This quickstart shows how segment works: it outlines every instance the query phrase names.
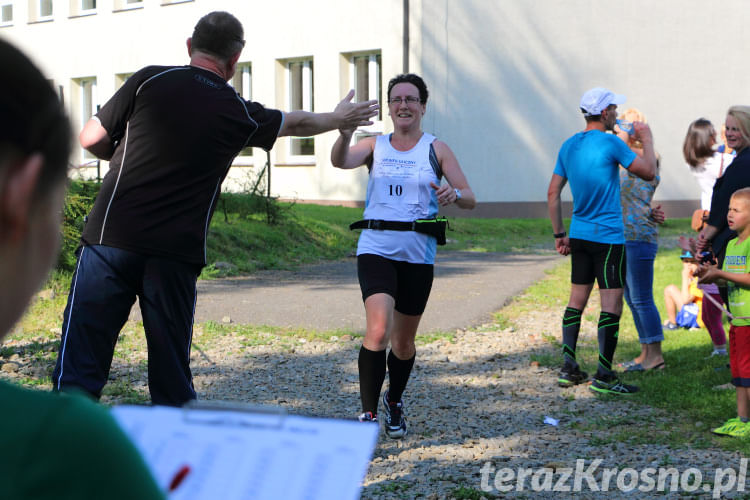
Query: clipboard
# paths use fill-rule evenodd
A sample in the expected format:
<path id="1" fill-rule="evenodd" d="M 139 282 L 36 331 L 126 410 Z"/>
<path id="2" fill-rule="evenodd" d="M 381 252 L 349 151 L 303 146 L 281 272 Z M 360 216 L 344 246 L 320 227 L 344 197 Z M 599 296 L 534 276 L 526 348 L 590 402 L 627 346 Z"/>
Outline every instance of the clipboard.
<path id="1" fill-rule="evenodd" d="M 158 483 L 174 500 L 321 499 L 357 499 L 377 440 L 379 425 L 349 420 L 315 418 L 288 414 L 283 408 L 254 406 L 227 402 L 203 401 L 180 408 L 157 406 L 116 406 L 111 411 L 114 417 L 142 454 Z"/>

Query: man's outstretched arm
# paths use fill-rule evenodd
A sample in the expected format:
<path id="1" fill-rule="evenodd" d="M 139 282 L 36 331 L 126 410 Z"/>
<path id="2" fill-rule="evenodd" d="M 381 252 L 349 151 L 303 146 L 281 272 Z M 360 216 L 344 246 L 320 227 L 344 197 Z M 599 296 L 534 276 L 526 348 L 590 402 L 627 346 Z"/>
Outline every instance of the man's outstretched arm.
<path id="1" fill-rule="evenodd" d="M 283 125 L 279 132 L 279 136 L 291 136 L 306 137 L 337 129 L 351 129 L 372 124 L 371 118 L 378 114 L 379 106 L 376 100 L 357 103 L 350 102 L 354 95 L 354 91 L 350 90 L 346 97 L 340 102 L 332 112 L 324 113 L 316 113 L 304 111 L 293 111 L 285 114 Z"/>

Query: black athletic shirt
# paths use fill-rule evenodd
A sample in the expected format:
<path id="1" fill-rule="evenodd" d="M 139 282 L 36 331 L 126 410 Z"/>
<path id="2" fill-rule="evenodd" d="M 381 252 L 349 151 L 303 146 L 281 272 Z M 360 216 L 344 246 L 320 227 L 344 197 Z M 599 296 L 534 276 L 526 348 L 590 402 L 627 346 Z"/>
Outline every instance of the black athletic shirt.
<path id="1" fill-rule="evenodd" d="M 206 265 L 205 244 L 209 225 L 220 191 L 220 187 L 235 156 L 247 145 L 271 150 L 283 121 L 283 113 L 243 99 L 221 77 L 210 71 L 190 66 L 173 67 L 151 66 L 134 73 L 96 115 L 116 146 L 110 165 L 82 235 L 83 245 L 101 244 L 149 255 L 156 255 L 202 265 Z"/>

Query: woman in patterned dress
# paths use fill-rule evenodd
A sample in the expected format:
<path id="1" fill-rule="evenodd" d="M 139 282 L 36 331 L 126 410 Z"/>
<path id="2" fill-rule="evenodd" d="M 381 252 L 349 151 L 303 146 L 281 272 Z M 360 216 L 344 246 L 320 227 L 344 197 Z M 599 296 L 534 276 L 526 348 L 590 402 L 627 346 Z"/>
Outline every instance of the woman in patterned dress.
<path id="1" fill-rule="evenodd" d="M 660 316 L 653 299 L 653 276 L 654 262 L 658 247 L 658 225 L 664 222 L 664 215 L 660 205 L 652 208 L 651 203 L 656 188 L 660 180 L 660 163 L 657 156 L 657 172 L 653 180 L 646 181 L 629 173 L 627 169 L 620 169 L 621 200 L 626 243 L 626 279 L 624 297 L 631 311 L 641 344 L 641 354 L 633 360 L 619 364 L 626 371 L 643 371 L 665 368 L 661 346 L 664 337 Z M 642 147 L 634 137 L 625 130 L 626 124 L 615 129 L 619 137 L 625 141 L 632 150 L 638 154 L 642 154 Z M 620 117 L 619 122 L 646 122 L 645 116 L 638 110 L 632 108 L 625 111 Z"/>

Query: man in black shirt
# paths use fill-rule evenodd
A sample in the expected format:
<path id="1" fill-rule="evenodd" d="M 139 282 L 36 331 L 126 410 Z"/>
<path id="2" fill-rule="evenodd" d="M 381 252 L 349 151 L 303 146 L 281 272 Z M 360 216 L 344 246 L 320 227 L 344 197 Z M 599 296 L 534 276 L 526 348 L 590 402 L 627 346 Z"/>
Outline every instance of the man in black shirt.
<path id="1" fill-rule="evenodd" d="M 377 102 L 351 103 L 352 92 L 330 113 L 293 112 L 283 113 L 243 99 L 226 83 L 232 77 L 245 42 L 242 24 L 227 12 L 211 12 L 199 21 L 187 45 L 191 65 L 170 67 L 149 66 L 135 73 L 85 126 L 79 137 L 81 145 L 99 158 L 112 161 L 82 235 L 82 244 L 65 311 L 60 351 L 53 375 L 54 390 L 82 389 L 98 398 L 107 380 L 116 340 L 135 300 L 139 296 L 149 355 L 149 387 L 153 404 L 180 405 L 195 397 L 189 361 L 197 278 L 206 261 L 206 237 L 222 183 L 235 156 L 245 147 L 252 146 L 270 150 L 278 136 L 310 136 L 331 130 L 367 125 L 378 110 Z"/>

